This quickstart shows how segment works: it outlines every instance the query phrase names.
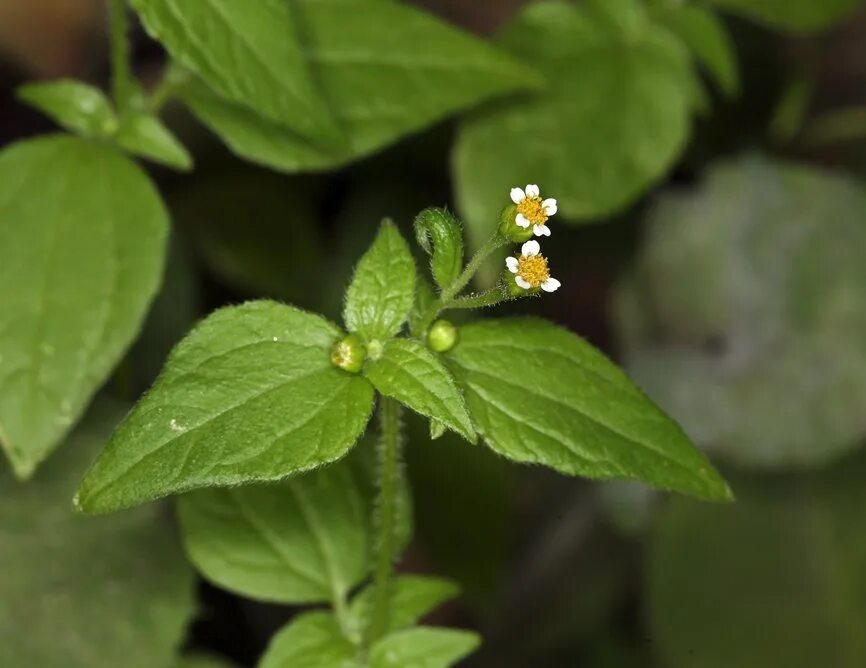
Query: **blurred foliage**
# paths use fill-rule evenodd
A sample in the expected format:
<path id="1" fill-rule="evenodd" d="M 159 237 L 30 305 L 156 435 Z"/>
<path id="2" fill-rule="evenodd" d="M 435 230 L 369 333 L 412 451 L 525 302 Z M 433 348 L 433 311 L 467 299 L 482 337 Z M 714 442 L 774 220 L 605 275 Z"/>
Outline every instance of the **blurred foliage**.
<path id="1" fill-rule="evenodd" d="M 749 156 L 710 170 L 703 185 L 693 193 L 669 194 L 660 199 L 649 214 L 647 238 L 632 276 L 621 288 L 618 301 L 619 330 L 630 371 L 644 388 L 682 422 L 689 433 L 712 452 L 745 465 L 768 468 L 819 465 L 857 446 L 866 431 L 866 249 L 866 190 L 857 182 L 843 175 Z"/>
<path id="2" fill-rule="evenodd" d="M 44 668 L 169 668 L 193 612 L 192 571 L 184 558 L 173 527 L 165 521 L 162 505 L 152 505 L 132 512 L 93 519 L 74 514 L 70 500 L 80 478 L 127 406 L 111 402 L 98 402 L 59 453 L 24 487 L 15 482 L 8 471 L 0 475 L 0 666 Z"/>
<path id="3" fill-rule="evenodd" d="M 647 588 L 650 621 L 659 654 L 671 668 L 743 668 L 832 666 L 836 668 L 854 668 L 866 665 L 866 637 L 862 631 L 866 616 L 866 584 L 863 566 L 866 561 L 866 485 L 866 458 L 861 453 L 829 470 L 796 476 L 738 476 L 730 478 L 739 502 L 727 507 L 703 505 L 679 499 L 668 499 L 650 549 Z"/>

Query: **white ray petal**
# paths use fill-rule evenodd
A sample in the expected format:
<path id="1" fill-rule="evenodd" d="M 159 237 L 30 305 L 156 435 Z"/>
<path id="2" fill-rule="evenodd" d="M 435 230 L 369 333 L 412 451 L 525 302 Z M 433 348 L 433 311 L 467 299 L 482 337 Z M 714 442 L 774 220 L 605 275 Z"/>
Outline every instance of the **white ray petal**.
<path id="1" fill-rule="evenodd" d="M 538 186 L 534 184 L 528 184 L 526 188 L 526 197 L 538 197 L 540 193 L 540 190 Z"/>
<path id="2" fill-rule="evenodd" d="M 517 258 L 512 256 L 508 256 L 505 261 L 508 269 L 511 273 L 516 273 L 518 270 L 518 266 L 519 264 Z"/>
<path id="3" fill-rule="evenodd" d="M 517 187 L 511 188 L 510 194 L 511 200 L 516 204 L 518 204 L 524 200 L 526 196 L 522 188 Z"/>
<path id="4" fill-rule="evenodd" d="M 542 201 L 542 208 L 546 215 L 551 216 L 555 215 L 558 210 L 557 201 L 553 198 Z"/>
<path id="5" fill-rule="evenodd" d="M 548 226 L 544 225 L 535 225 L 533 229 L 535 236 L 550 236 L 551 232 Z"/>
<path id="6" fill-rule="evenodd" d="M 521 251 L 524 256 L 533 256 L 537 255 L 540 251 L 540 246 L 538 242 L 534 240 L 529 240 L 522 245 Z"/>
<path id="7" fill-rule="evenodd" d="M 515 221 L 518 226 L 522 228 L 526 228 L 530 226 L 530 221 L 522 214 L 517 214 Z"/>
<path id="8" fill-rule="evenodd" d="M 541 284 L 541 288 L 545 291 L 551 293 L 556 291 L 562 284 L 556 279 L 550 277 Z"/>
<path id="9" fill-rule="evenodd" d="M 531 285 L 526 280 L 519 276 L 516 276 L 515 279 L 516 284 L 523 289 L 530 289 Z"/>

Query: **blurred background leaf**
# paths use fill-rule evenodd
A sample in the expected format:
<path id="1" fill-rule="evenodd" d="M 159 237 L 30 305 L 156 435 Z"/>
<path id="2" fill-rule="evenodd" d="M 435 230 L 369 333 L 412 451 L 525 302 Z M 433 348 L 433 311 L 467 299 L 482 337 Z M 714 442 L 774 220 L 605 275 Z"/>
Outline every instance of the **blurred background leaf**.
<path id="1" fill-rule="evenodd" d="M 74 514 L 70 501 L 81 476 L 104 444 L 109 433 L 128 407 L 99 400 L 60 452 L 46 464 L 26 487 L 15 482 L 7 471 L 0 474 L 0 666 L 38 668 L 169 668 L 184 636 L 186 625 L 193 613 L 192 572 L 183 555 L 173 526 L 164 513 L 164 506 L 155 504 L 133 511 L 95 519 Z"/>

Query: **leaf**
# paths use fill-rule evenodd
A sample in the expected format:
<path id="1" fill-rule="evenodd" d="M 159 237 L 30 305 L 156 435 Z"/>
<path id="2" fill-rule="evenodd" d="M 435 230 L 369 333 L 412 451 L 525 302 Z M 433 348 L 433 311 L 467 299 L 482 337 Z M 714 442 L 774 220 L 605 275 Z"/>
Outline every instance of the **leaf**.
<path id="1" fill-rule="evenodd" d="M 443 289 L 451 285 L 461 273 L 463 266 L 463 234 L 461 224 L 447 210 L 438 208 L 428 208 L 419 213 L 414 222 L 417 243 L 431 256 L 431 272 L 438 286 Z"/>
<path id="2" fill-rule="evenodd" d="M 339 330 L 322 318 L 282 304 L 262 300 L 215 311 L 176 347 L 156 383 L 115 431 L 107 446 L 82 483 L 75 502 L 82 511 L 93 513 L 108 512 L 195 488 L 277 480 L 340 459 L 352 447 L 369 419 L 373 398 L 372 387 L 362 378 L 338 370 L 329 360 L 330 347 L 340 336 Z"/>
<path id="3" fill-rule="evenodd" d="M 299 615 L 273 637 L 264 655 L 258 664 L 258 668 L 360 668 L 360 664 L 356 662 L 357 650 L 349 641 L 342 636 L 340 629 L 332 614 L 324 612 L 310 612 Z"/>
<path id="4" fill-rule="evenodd" d="M 396 399 L 421 415 L 438 420 L 471 442 L 476 441 L 475 430 L 466 408 L 463 397 L 452 376 L 436 355 L 419 342 L 407 339 L 393 339 L 385 344 L 381 357 L 368 360 L 363 369 L 364 375 L 381 394 Z"/>
<path id="5" fill-rule="evenodd" d="M 19 485 L 6 473 L 0 474 L 0 533 L 3 547 L 0 551 L 0 666 L 30 668 L 151 668 L 170 665 L 194 611 L 192 570 L 187 566 L 171 523 L 157 506 L 105 518 L 84 518 L 74 514 L 69 503 L 77 480 L 123 413 L 124 406 L 98 401 L 58 455 L 50 460 L 26 486 Z"/>
<path id="6" fill-rule="evenodd" d="M 664 8 L 658 15 L 662 23 L 683 40 L 693 54 L 698 63 L 703 66 L 714 79 L 720 90 L 729 98 L 738 95 L 740 85 L 738 67 L 734 44 L 724 24 L 714 13 L 696 5 L 679 5 Z"/>
<path id="7" fill-rule="evenodd" d="M 67 79 L 24 84 L 17 89 L 17 96 L 20 101 L 37 109 L 68 130 L 88 136 L 104 136 L 112 133 L 118 124 L 111 104 L 101 90 L 79 81 Z"/>
<path id="8" fill-rule="evenodd" d="M 344 461 L 277 484 L 197 491 L 179 498 L 180 517 L 186 549 L 190 559 L 204 576 L 217 585 L 250 598 L 281 603 L 316 603 L 340 600 L 370 572 L 372 498 L 354 477 L 358 474 Z"/>
<path id="9" fill-rule="evenodd" d="M 194 162 L 185 148 L 163 124 L 157 117 L 147 113 L 130 113 L 121 119 L 117 132 L 114 138 L 118 145 L 135 155 L 141 156 L 158 163 L 182 171 L 191 171 Z"/>
<path id="10" fill-rule="evenodd" d="M 423 617 L 448 600 L 455 598 L 459 593 L 459 588 L 450 581 L 435 577 L 411 575 L 403 575 L 394 579 L 390 601 L 388 632 L 397 631 L 414 625 Z M 351 602 L 349 614 L 355 627 L 360 629 L 367 618 L 373 599 L 373 586 L 371 585 L 361 591 Z"/>
<path id="11" fill-rule="evenodd" d="M 160 281 L 164 259 L 168 219 L 163 205 L 151 182 L 138 167 L 106 146 L 76 138 L 54 136 L 14 144 L 0 153 L 0 285 L 8 287 L 0 291 L 0 442 L 19 478 L 27 478 L 64 437 L 137 334 Z"/>
<path id="12" fill-rule="evenodd" d="M 352 281 L 347 290 L 344 311 L 344 320 L 349 331 L 357 332 L 369 341 L 375 340 L 384 341 L 398 333 L 411 311 L 415 295 L 415 266 L 407 244 L 394 224 L 386 219 L 382 224 L 377 237 L 370 249 L 363 255 L 356 268 Z"/>
<path id="13" fill-rule="evenodd" d="M 481 435 L 496 452 L 517 461 L 544 465 L 566 474 L 597 478 L 633 478 L 661 488 L 714 500 L 731 499 L 730 490 L 699 451 L 695 449 L 676 423 L 660 411 L 614 364 L 580 338 L 543 320 L 530 318 L 485 321 L 462 327 L 458 344 L 449 354 L 456 378 L 463 388 L 468 407 Z"/>
<path id="14" fill-rule="evenodd" d="M 657 522 L 657 531 L 649 552 L 647 591 L 653 642 L 663 664 L 675 668 L 718 668 L 734 666 L 761 666 L 858 668 L 866 664 L 866 646 L 861 630 L 866 620 L 866 603 L 861 595 L 865 586 L 862 564 L 866 562 L 866 541 L 862 530 L 866 517 L 866 462 L 861 455 L 816 474 L 793 476 L 743 476 L 732 478 L 739 501 L 728 506 L 706 506 L 673 498 Z"/>
<path id="15" fill-rule="evenodd" d="M 861 0 L 822 0 L 818 2 L 811 0 L 709 0 L 709 3 L 723 10 L 729 11 L 766 24 L 772 27 L 799 32 L 808 32 L 826 29 L 853 12 Z"/>
<path id="16" fill-rule="evenodd" d="M 132 0 L 131 4 L 141 17 L 143 25 L 150 35 L 161 42 L 176 61 L 198 75 L 221 97 L 256 111 L 260 116 L 293 129 L 309 139 L 326 145 L 335 143 L 340 137 L 333 119 L 319 93 L 299 43 L 299 30 L 290 4 L 279 0 L 262 0 L 253 4 L 234 0 L 185 0 L 182 4 L 171 0 Z"/>
<path id="17" fill-rule="evenodd" d="M 697 188 L 662 197 L 649 213 L 646 242 L 639 252 L 633 277 L 619 290 L 617 322 L 628 370 L 658 403 L 682 422 L 687 433 L 703 448 L 738 465 L 768 469 L 822 466 L 861 444 L 866 428 L 866 229 L 863 224 L 866 195 L 862 183 L 841 174 L 753 156 L 715 166 Z"/>
<path id="18" fill-rule="evenodd" d="M 462 122 L 454 154 L 454 171 L 459 207 L 478 243 L 488 235 L 508 197 L 511 186 L 540 183 L 545 195 L 557 198 L 562 217 L 575 221 L 597 218 L 621 210 L 662 177 L 684 149 L 689 131 L 689 116 L 694 94 L 694 78 L 685 49 L 672 34 L 650 21 L 636 0 L 619 0 L 615 3 L 598 0 L 576 6 L 567 2 L 549 1 L 529 4 L 505 30 L 499 41 L 505 49 L 533 64 L 545 75 L 550 87 L 534 95 L 491 106 Z M 614 15 L 614 7 L 626 16 Z"/>
<path id="19" fill-rule="evenodd" d="M 258 122 L 254 107 L 236 99 L 232 106 L 196 84 L 181 91 L 183 102 L 239 156 L 284 171 L 331 169 L 375 152 L 400 139 L 489 98 L 533 85 L 537 77 L 528 69 L 493 47 L 415 8 L 398 3 L 370 3 L 364 6 L 364 21 L 347 21 L 345 17 L 358 10 L 355 0 L 297 0 L 292 4 L 304 29 L 304 52 L 329 106 L 348 141 L 344 148 L 326 151 L 308 141 L 290 125 Z"/>
<path id="20" fill-rule="evenodd" d="M 431 627 L 418 627 L 392 633 L 379 641 L 372 647 L 369 660 L 370 668 L 447 668 L 474 651 L 480 645 L 480 637 L 473 632 Z"/>

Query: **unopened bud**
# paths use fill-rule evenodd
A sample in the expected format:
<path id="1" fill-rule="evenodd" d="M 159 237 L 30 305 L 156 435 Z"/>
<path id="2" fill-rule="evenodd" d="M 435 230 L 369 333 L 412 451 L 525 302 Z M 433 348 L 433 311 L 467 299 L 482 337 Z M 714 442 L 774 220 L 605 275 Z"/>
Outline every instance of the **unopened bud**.
<path id="1" fill-rule="evenodd" d="M 443 353 L 448 351 L 453 348 L 457 341 L 458 335 L 458 329 L 449 321 L 441 319 L 433 323 L 428 332 L 427 338 L 430 348 L 437 352 Z"/>
<path id="2" fill-rule="evenodd" d="M 366 348 L 358 335 L 351 334 L 334 344 L 331 353 L 331 362 L 336 366 L 350 373 L 358 373 L 362 368 L 366 358 L 367 354 Z"/>

